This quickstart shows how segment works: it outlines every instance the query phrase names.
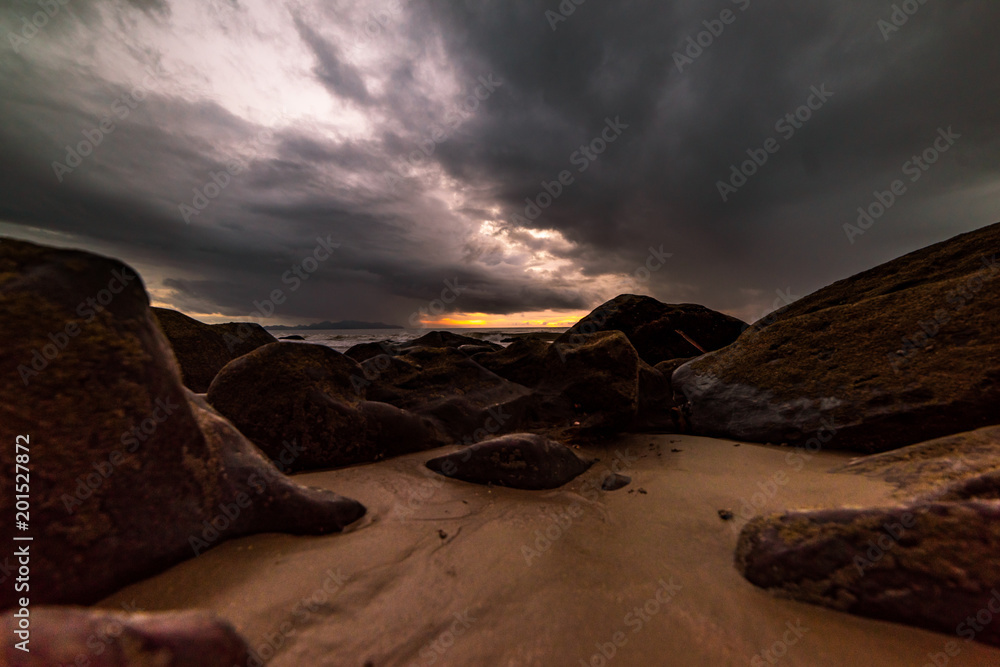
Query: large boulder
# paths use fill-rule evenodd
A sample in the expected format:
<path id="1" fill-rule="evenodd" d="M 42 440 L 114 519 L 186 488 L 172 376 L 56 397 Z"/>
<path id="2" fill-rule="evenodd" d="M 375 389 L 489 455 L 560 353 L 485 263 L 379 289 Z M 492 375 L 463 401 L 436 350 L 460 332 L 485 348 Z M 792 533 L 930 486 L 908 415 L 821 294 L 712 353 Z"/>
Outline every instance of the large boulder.
<path id="1" fill-rule="evenodd" d="M 39 539 L 32 551 L 32 569 L 45 575 L 31 579 L 32 604 L 92 603 L 123 586 L 156 573 L 227 538 L 259 532 L 334 533 L 364 515 L 364 506 L 330 492 L 300 487 L 283 475 L 227 421 L 210 411 L 183 387 L 171 350 L 148 306 L 148 298 L 139 277 L 123 263 L 83 252 L 53 249 L 6 239 L 0 246 L 0 329 L 19 333 L 6 341 L 0 359 L 0 370 L 8 380 L 0 386 L 0 438 L 12 446 L 0 448 L 0 465 L 13 472 L 16 455 L 26 454 L 31 474 L 31 534 Z M 14 531 L 14 495 L 0 494 L 0 539 L 10 545 Z M 0 588 L 0 607 L 12 606 L 17 596 L 12 586 Z"/>
<path id="2" fill-rule="evenodd" d="M 543 376 L 543 362 L 550 347 L 550 343 L 535 338 L 526 337 L 517 339 L 504 349 L 475 355 L 474 360 L 483 367 L 504 378 L 513 382 L 533 388 L 539 384 Z"/>
<path id="3" fill-rule="evenodd" d="M 33 607 L 30 611 L 30 641 L 25 652 L 17 648 L 18 619 L 10 611 L 0 619 L 0 629 L 6 639 L 0 649 L 0 664 L 16 667 L 51 667 L 55 665 L 86 665 L 90 667 L 227 667 L 250 664 L 251 653 L 245 640 L 228 624 L 207 613 L 193 611 L 131 614 L 91 609 L 66 607 Z"/>
<path id="4" fill-rule="evenodd" d="M 940 436 L 1000 423 L 1000 311 L 996 307 L 1000 294 L 1000 267 L 995 254 L 1000 245 L 999 223 L 937 244 L 834 284 L 796 302 L 745 332 L 735 344 L 677 368 L 672 377 L 673 390 L 684 393 L 692 429 L 697 433 L 762 442 L 795 442 L 823 435 L 829 447 L 870 453 L 884 451 Z"/>
<path id="5" fill-rule="evenodd" d="M 208 390 L 207 401 L 286 471 L 313 470 L 365 463 L 438 446 L 444 443 L 429 421 L 393 406 L 365 401 L 365 372 L 358 363 L 326 346 L 310 344 L 277 342 L 260 348 L 228 364 L 217 376 Z"/>
<path id="6" fill-rule="evenodd" d="M 408 348 L 396 358 L 383 355 L 364 362 L 368 399 L 384 402 L 431 419 L 452 442 L 470 443 L 486 436 L 509 432 L 517 427 L 518 419 L 516 415 L 504 411 L 502 406 L 530 395 L 530 389 L 509 381 L 484 368 L 455 347 L 424 347 Z"/>
<path id="7" fill-rule="evenodd" d="M 184 384 L 197 393 L 205 393 L 217 373 L 230 361 L 250 352 L 263 345 L 276 342 L 275 338 L 258 324 L 250 323 L 229 323 L 210 325 L 173 310 L 161 308 L 151 308 L 169 342 L 180 367 Z"/>
<path id="8" fill-rule="evenodd" d="M 939 502 L 880 509 L 845 509 L 799 512 L 753 519 L 741 532 L 736 552 L 736 567 L 752 584 L 801 600 L 868 617 L 909 624 L 1000 647 L 1000 623 L 991 622 L 1000 610 L 1000 527 L 1000 500 L 968 500 L 961 502 Z"/>
<path id="9" fill-rule="evenodd" d="M 640 403 L 640 370 L 642 363 L 635 349 L 620 330 L 591 334 L 582 334 L 562 344 L 556 343 L 549 348 L 543 361 L 543 376 L 532 399 L 531 413 L 539 422 L 556 423 L 569 417 L 584 430 L 619 431 L 631 426 L 638 414 Z"/>
<path id="10" fill-rule="evenodd" d="M 453 453 L 429 460 L 425 465 L 431 470 L 445 476 L 472 483 L 493 485 L 530 490 L 540 490 L 557 488 L 566 484 L 588 469 L 594 462 L 581 460 L 572 450 L 561 444 L 536 434 L 511 434 L 482 442 Z"/>
<path id="11" fill-rule="evenodd" d="M 209 325 L 176 311 L 162 308 L 151 308 L 157 321 L 168 340 L 178 363 L 184 384 L 197 393 L 204 393 L 219 370 L 234 358 L 223 340 L 223 335 Z"/>
<path id="12" fill-rule="evenodd" d="M 665 304 L 651 297 L 626 294 L 617 297 L 598 307 L 562 335 L 554 344 L 558 346 L 574 342 L 580 335 L 617 330 L 625 334 L 643 360 L 651 366 L 670 359 L 696 356 L 725 347 L 735 341 L 748 325 L 737 319 L 696 304 Z"/>

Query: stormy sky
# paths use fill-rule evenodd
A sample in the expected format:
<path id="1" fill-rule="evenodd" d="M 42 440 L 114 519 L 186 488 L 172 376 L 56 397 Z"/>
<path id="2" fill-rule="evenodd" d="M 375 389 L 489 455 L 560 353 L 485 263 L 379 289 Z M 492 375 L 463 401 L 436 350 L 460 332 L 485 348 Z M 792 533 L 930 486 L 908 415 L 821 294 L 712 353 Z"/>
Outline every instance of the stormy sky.
<path id="1" fill-rule="evenodd" d="M 538 325 L 567 323 L 623 291 L 649 294 L 667 302 L 697 302 L 751 321 L 794 298 L 911 250 L 1000 220 L 1000 50 L 995 46 L 1000 4 L 986 1 L 756 0 L 543 1 L 479 0 L 2 0 L 0 14 L 0 234 L 120 257 L 139 270 L 154 301 L 214 322 L 247 318 L 278 289 L 284 298 L 264 324 L 359 319 L 404 324 Z M 859 206 L 876 215 L 858 225 Z"/>

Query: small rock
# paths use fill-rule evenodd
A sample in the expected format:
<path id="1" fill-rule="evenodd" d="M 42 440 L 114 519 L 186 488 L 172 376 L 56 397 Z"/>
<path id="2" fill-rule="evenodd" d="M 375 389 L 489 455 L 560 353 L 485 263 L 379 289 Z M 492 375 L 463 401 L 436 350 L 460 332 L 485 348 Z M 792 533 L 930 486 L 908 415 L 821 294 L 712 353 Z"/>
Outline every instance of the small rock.
<path id="1" fill-rule="evenodd" d="M 719 517 L 724 521 L 729 521 L 733 520 L 734 516 L 733 511 L 726 509 L 722 509 L 718 510 Z"/>
<path id="2" fill-rule="evenodd" d="M 602 489 L 606 491 L 614 491 L 623 488 L 632 482 L 631 477 L 621 474 L 613 473 L 604 478 L 602 485 Z"/>

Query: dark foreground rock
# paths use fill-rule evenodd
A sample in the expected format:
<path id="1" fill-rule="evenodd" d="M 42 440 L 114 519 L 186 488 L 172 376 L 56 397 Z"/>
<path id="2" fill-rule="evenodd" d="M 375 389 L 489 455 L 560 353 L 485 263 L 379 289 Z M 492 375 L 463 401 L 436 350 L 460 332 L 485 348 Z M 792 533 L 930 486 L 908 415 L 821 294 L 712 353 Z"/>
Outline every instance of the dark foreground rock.
<path id="1" fill-rule="evenodd" d="M 186 386 L 198 393 L 205 393 L 218 371 L 232 360 L 266 344 L 276 342 L 275 338 L 259 325 L 252 323 L 229 323 L 214 325 L 206 324 L 173 310 L 161 308 L 151 308 L 170 344 L 181 370 L 182 378 Z"/>
<path id="2" fill-rule="evenodd" d="M 779 591 L 793 598 L 868 617 L 904 623 L 1000 647 L 1000 613 L 1000 525 L 1000 501 L 971 500 L 963 502 L 944 502 L 885 509 L 848 509 L 800 512 L 754 519 L 742 529 L 736 552 L 736 567 L 754 585 Z"/>
<path id="3" fill-rule="evenodd" d="M 547 342 L 534 338 L 520 338 L 515 340 L 508 347 L 501 350 L 478 354 L 474 358 L 477 363 L 503 378 L 534 389 L 541 381 L 543 376 L 543 363 L 550 346 Z"/>
<path id="4" fill-rule="evenodd" d="M 564 485 L 588 469 L 593 463 L 582 461 L 570 448 L 539 435 L 529 434 L 511 434 L 473 445 L 457 452 L 429 460 L 425 465 L 431 470 L 446 476 L 468 482 L 531 490 L 553 489 Z"/>
<path id="5" fill-rule="evenodd" d="M 672 386 L 686 397 L 692 430 L 696 433 L 763 442 L 792 442 L 806 440 L 823 431 L 835 435 L 826 447 L 871 453 L 889 450 L 936 437 L 1000 423 L 1000 308 L 1000 263 L 1000 223 L 966 234 L 902 257 L 818 291 L 748 329 L 735 344 L 681 366 L 673 375 Z"/>
<path id="6" fill-rule="evenodd" d="M 432 422 L 393 406 L 365 400 L 365 371 L 357 362 L 323 345 L 279 342 L 258 349 L 230 363 L 218 375 L 207 393 L 208 402 L 286 471 L 316 470 L 369 462 L 444 445 Z"/>
<path id="7" fill-rule="evenodd" d="M 332 493 L 298 486 L 283 475 L 227 421 L 213 414 L 184 389 L 168 343 L 152 315 L 140 278 L 123 263 L 81 252 L 53 249 L 6 239 L 0 246 L 0 330 L 20 332 L 5 343 L 0 359 L 0 370 L 8 380 L 0 386 L 0 438 L 12 445 L 0 450 L 0 465 L 13 472 L 16 438 L 30 450 L 32 494 L 31 521 L 45 546 L 32 554 L 32 569 L 45 575 L 31 579 L 32 604 L 90 604 L 129 583 L 150 576 L 231 536 L 273 531 L 306 534 L 335 533 L 365 514 L 363 505 Z M 14 518 L 13 494 L 1 494 L 0 515 Z M 17 596 L 12 585 L 0 588 L 0 607 L 12 606 Z M 90 298 L 104 304 L 91 315 L 77 308 Z M 0 539 L 11 544 L 13 524 L 0 524 Z"/>
<path id="8" fill-rule="evenodd" d="M 29 653 L 14 647 L 18 624 L 12 613 L 5 614 L 0 624 L 5 640 L 0 651 L 0 664 L 16 667 L 51 667 L 57 665 L 85 665 L 91 667 L 229 667 L 248 664 L 250 654 L 246 641 L 228 624 L 204 612 L 181 612 L 128 614 L 81 608 L 32 606 Z"/>
<path id="9" fill-rule="evenodd" d="M 492 342 L 444 331 L 432 331 L 399 347 L 404 349 L 421 347 L 440 348 L 457 348 L 468 345 L 475 347 L 488 347 L 495 350 L 502 349 L 502 346 Z"/>
<path id="10" fill-rule="evenodd" d="M 696 356 L 725 347 L 735 341 L 747 326 L 743 321 L 696 304 L 671 305 L 663 303 L 651 297 L 625 294 L 606 302 L 582 319 L 555 341 L 554 345 L 571 344 L 579 335 L 618 330 L 625 334 L 643 360 L 651 366 L 672 359 Z"/>

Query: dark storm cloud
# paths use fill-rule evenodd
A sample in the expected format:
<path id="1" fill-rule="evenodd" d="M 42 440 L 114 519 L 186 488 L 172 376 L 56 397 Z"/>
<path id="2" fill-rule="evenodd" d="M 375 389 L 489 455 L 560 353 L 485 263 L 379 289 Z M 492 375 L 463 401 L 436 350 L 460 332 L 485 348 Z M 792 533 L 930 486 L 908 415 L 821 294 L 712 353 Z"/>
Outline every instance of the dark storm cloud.
<path id="1" fill-rule="evenodd" d="M 667 300 L 694 300 L 753 319 L 789 288 L 797 296 L 909 250 L 1000 219 L 997 215 L 999 52 L 993 44 L 1000 6 L 981 2 L 925 3 L 885 40 L 893 3 L 760 1 L 584 3 L 558 21 L 559 2 L 397 3 L 371 2 L 371 12 L 350 13 L 350 4 L 281 9 L 285 26 L 277 36 L 245 18 L 246 4 L 219 2 L 206 4 L 204 71 L 175 68 L 151 78 L 144 98 L 122 119 L 113 110 L 144 78 L 139 67 L 126 86 L 81 44 L 72 67 L 45 58 L 55 40 L 70 39 L 80 25 L 117 34 L 146 15 L 168 33 L 184 5 L 159 2 L 72 3 L 78 13 L 56 17 L 32 42 L 0 51 L 0 218 L 29 236 L 46 229 L 107 249 L 145 268 L 150 286 L 188 310 L 244 316 L 274 289 L 290 287 L 281 277 L 327 236 L 342 245 L 275 315 L 280 320 L 359 318 L 404 321 L 456 279 L 464 288 L 455 310 L 492 313 L 588 308 L 611 296 L 599 287 L 607 276 L 632 274 L 659 247 L 674 256 L 640 288 Z M 364 139 L 330 132 L 316 118 L 270 128 L 249 121 L 196 83 L 222 55 L 210 52 L 212 29 L 258 41 L 262 49 L 299 44 L 315 81 L 336 106 L 371 125 Z M 110 114 L 116 128 L 81 166 L 59 179 L 51 164 Z M 862 236 L 850 243 L 843 227 L 900 177 L 908 192 Z M 916 183 L 901 175 L 901 165 L 933 144 L 941 127 L 962 136 Z M 772 137 L 781 148 L 724 202 L 718 185 Z M 185 221 L 180 208 L 235 161 L 243 165 L 205 208 Z M 156 72 L 175 46 L 121 39 L 132 59 Z M 832 93 L 790 137 L 775 125 L 815 96 L 814 89 Z M 537 218 L 525 215 L 525 200 L 551 190 L 564 170 L 574 179 Z M 578 274 L 524 271 L 531 254 L 574 263 Z M 581 162 L 582 148 L 605 133 L 609 120 L 621 132 L 596 159 Z M 692 60 L 677 60 L 707 25 L 722 31 Z M 411 166 L 418 158 L 422 169 L 441 168 L 451 191 L 463 194 L 459 209 L 437 189 L 442 183 Z M 23 3 L 5 4 L 3 33 L 18 29 Z M 490 220 L 515 247 L 474 232 Z M 440 96 L 442 61 L 461 91 Z M 568 243 L 530 234 L 523 227 L 560 231 Z M 365 64 L 364 49 L 391 55 L 377 65 Z M 503 83 L 477 101 L 485 76 Z"/>

